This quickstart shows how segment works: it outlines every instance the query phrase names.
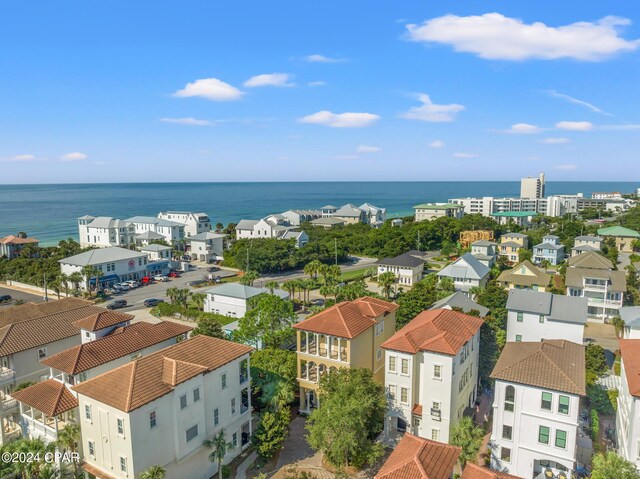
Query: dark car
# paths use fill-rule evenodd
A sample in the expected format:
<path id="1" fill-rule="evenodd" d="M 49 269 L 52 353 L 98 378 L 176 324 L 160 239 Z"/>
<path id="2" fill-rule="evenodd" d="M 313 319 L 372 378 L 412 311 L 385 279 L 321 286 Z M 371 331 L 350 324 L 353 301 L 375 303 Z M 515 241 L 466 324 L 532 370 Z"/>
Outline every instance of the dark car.
<path id="1" fill-rule="evenodd" d="M 0 303 L 7 302 L 12 300 L 12 297 L 9 295 L 0 295 Z"/>
<path id="2" fill-rule="evenodd" d="M 127 301 L 122 299 L 117 300 L 113 301 L 106 306 L 109 310 L 117 309 L 126 307 L 127 305 Z"/>
<path id="3" fill-rule="evenodd" d="M 144 300 L 144 306 L 147 307 L 153 307 L 159 304 L 160 303 L 164 303 L 164 300 L 155 298 L 151 298 Z"/>
<path id="4" fill-rule="evenodd" d="M 209 267 L 208 269 L 207 267 L 207 272 L 213 272 L 220 271 L 220 268 L 218 267 Z"/>

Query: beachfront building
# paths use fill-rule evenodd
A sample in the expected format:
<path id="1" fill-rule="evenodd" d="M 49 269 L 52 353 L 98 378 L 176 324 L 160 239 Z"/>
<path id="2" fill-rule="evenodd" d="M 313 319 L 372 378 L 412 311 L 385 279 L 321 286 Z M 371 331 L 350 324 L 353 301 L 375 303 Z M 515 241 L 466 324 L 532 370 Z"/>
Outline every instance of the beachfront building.
<path id="1" fill-rule="evenodd" d="M 70 275 L 77 272 L 83 274 L 83 280 L 77 285 L 85 291 L 96 288 L 96 275 L 92 276 L 88 281 L 83 272 L 83 267 L 90 266 L 103 274 L 97 280 L 99 287 L 104 288 L 116 283 L 128 280 L 139 280 L 147 274 L 148 257 L 146 253 L 139 252 L 118 247 L 105 247 L 84 252 L 58 261 L 63 274 Z"/>
<path id="2" fill-rule="evenodd" d="M 143 241 L 149 241 L 148 233 L 155 233 L 162 236 L 163 240 L 170 245 L 174 245 L 185 239 L 185 224 L 174 221 L 154 217 L 140 216 L 135 216 L 125 220 L 134 225 L 136 237 L 136 243 L 142 244 Z"/>
<path id="3" fill-rule="evenodd" d="M 474 405 L 478 394 L 477 389 L 479 359 L 481 318 L 448 309 L 425 310 L 381 345 L 385 352 L 385 385 L 389 400 L 389 406 L 385 423 L 387 436 L 395 431 L 408 431 L 417 436 L 445 443 L 449 442 L 450 431 Z"/>
<path id="4" fill-rule="evenodd" d="M 84 456 L 83 468 L 86 473 L 98 477 L 136 477 L 153 465 L 159 465 L 165 469 L 167 478 L 209 479 L 217 472 L 218 462 L 208 460 L 211 450 L 202 443 L 222 432 L 229 445 L 223 463 L 231 462 L 249 445 L 252 428 L 249 354 L 252 350 L 248 346 L 202 335 L 198 335 L 132 361 L 73 387 L 78 397 Z"/>
<path id="5" fill-rule="evenodd" d="M 311 225 L 318 226 L 328 229 L 335 227 L 340 227 L 345 225 L 347 223 L 341 219 L 328 216 L 321 216 L 323 217 L 310 221 Z"/>
<path id="6" fill-rule="evenodd" d="M 547 273 L 542 269 L 534 265 L 530 261 L 526 260 L 511 269 L 503 271 L 497 278 L 497 282 L 507 289 L 527 289 L 535 291 L 545 291 L 549 288 L 551 280 L 551 275 Z"/>
<path id="7" fill-rule="evenodd" d="M 319 208 L 322 213 L 322 217 L 332 217 L 333 215 L 338 209 L 337 207 L 330 204 L 329 204 Z"/>
<path id="8" fill-rule="evenodd" d="M 553 476 L 571 478 L 576 466 L 576 447 L 580 406 L 580 397 L 585 395 L 585 349 L 583 345 L 563 340 L 544 340 L 536 342 L 507 342 L 491 375 L 495 382 L 495 394 L 493 408 L 493 424 L 490 443 L 492 447 L 491 468 L 526 478 L 543 477 L 547 470 Z"/>
<path id="9" fill-rule="evenodd" d="M 584 330 L 587 319 L 587 299 L 530 290 L 510 289 L 506 306 L 508 312 L 507 321 L 507 334 L 506 341 L 511 342 L 533 342 L 545 339 L 565 339 L 579 344 L 583 343 Z"/>
<path id="10" fill-rule="evenodd" d="M 272 292 L 269 289 L 250 286 L 237 283 L 228 283 L 210 288 L 203 291 L 207 296 L 205 300 L 204 307 L 204 312 L 210 312 L 236 318 L 242 318 L 250 307 L 249 302 L 250 299 L 261 294 L 268 294 Z M 286 291 L 279 289 L 274 289 L 272 293 L 283 299 L 288 299 L 289 295 Z"/>
<path id="11" fill-rule="evenodd" d="M 538 177 L 527 177 L 521 179 L 521 189 L 520 198 L 526 198 L 530 199 L 532 198 L 537 199 L 545 197 L 545 177 L 544 173 L 540 173 Z"/>
<path id="12" fill-rule="evenodd" d="M 609 238 L 613 238 L 615 242 L 615 247 L 621 252 L 629 253 L 633 252 L 633 245 L 634 241 L 640 241 L 640 233 L 634 230 L 620 226 L 612 226 L 598 229 L 598 235 L 606 239 Z"/>
<path id="13" fill-rule="evenodd" d="M 130 222 L 110 217 L 95 217 L 88 215 L 77 218 L 78 224 L 80 246 L 84 248 L 89 247 L 119 247 L 128 248 L 135 245 L 135 226 Z"/>
<path id="14" fill-rule="evenodd" d="M 144 246 L 140 248 L 140 252 L 146 254 L 148 257 L 148 261 L 171 261 L 172 257 L 172 247 L 160 244 L 149 244 L 151 245 Z"/>
<path id="15" fill-rule="evenodd" d="M 490 268 L 478 260 L 470 252 L 465 254 L 436 273 L 439 279 L 448 278 L 452 280 L 454 285 L 457 290 L 468 292 L 471 288 L 478 287 L 485 287 L 488 281 L 490 272 Z"/>
<path id="16" fill-rule="evenodd" d="M 558 265 L 564 260 L 565 252 L 565 248 L 560 242 L 560 238 L 556 235 L 544 235 L 542 243 L 538 244 L 533 247 L 533 261 L 538 264 L 545 261 L 552 265 Z"/>
<path id="17" fill-rule="evenodd" d="M 289 240 L 290 239 L 295 240 L 295 244 L 298 248 L 304 246 L 308 241 L 308 235 L 291 224 L 284 215 L 276 214 L 264 218 L 260 220 L 241 220 L 236 226 L 236 239 L 263 239 L 268 238 Z"/>
<path id="18" fill-rule="evenodd" d="M 348 203 L 339 208 L 334 212 L 332 216 L 339 219 L 345 221 L 345 224 L 367 223 L 367 215 L 364 211 L 352 204 Z"/>
<path id="19" fill-rule="evenodd" d="M 298 382 L 300 390 L 300 412 L 309 413 L 312 409 L 320 406 L 317 393 L 319 380 L 321 376 L 339 368 L 359 367 L 371 370 L 375 380 L 382 384 L 384 380 L 384 356 L 382 345 L 395 331 L 395 315 L 398 305 L 372 297 L 364 297 L 351 301 L 347 301 L 336 304 L 294 325 L 297 336 L 297 352 Z"/>
<path id="20" fill-rule="evenodd" d="M 640 339 L 622 339 L 620 343 L 621 358 L 620 369 L 620 376 L 621 382 L 618 392 L 616 416 L 617 451 L 620 456 L 636 465 L 636 467 L 640 467 Z"/>
<path id="21" fill-rule="evenodd" d="M 296 209 L 292 210 L 288 210 L 282 213 L 282 216 L 284 216 L 291 226 L 299 226 L 303 223 L 312 221 L 317 219 L 322 218 L 323 214 L 321 210 L 307 210 Z"/>
<path id="22" fill-rule="evenodd" d="M 415 211 L 414 216 L 416 222 L 435 219 L 441 217 L 449 217 L 459 219 L 464 215 L 464 208 L 460 205 L 448 203 L 425 203 L 423 204 L 412 206 Z"/>
<path id="23" fill-rule="evenodd" d="M 365 222 L 373 227 L 379 227 L 385 222 L 386 218 L 386 209 L 378 207 L 368 203 L 364 203 L 358 208 L 365 213 Z"/>
<path id="24" fill-rule="evenodd" d="M 224 240 L 226 235 L 207 231 L 190 237 L 186 240 L 189 245 L 189 254 L 192 260 L 196 260 L 209 263 L 223 260 L 224 246 Z"/>
<path id="25" fill-rule="evenodd" d="M 580 254 L 591 251 L 597 252 L 601 251 L 602 247 L 602 238 L 597 236 L 583 235 L 575 238 L 574 241 L 574 245 L 571 251 L 571 257 L 576 256 Z"/>
<path id="26" fill-rule="evenodd" d="M 596 199 L 622 199 L 623 197 L 621 193 L 619 192 L 594 192 L 591 194 L 591 198 Z"/>
<path id="27" fill-rule="evenodd" d="M 477 311 L 481 317 L 486 317 L 489 313 L 489 309 L 473 301 L 469 294 L 461 291 L 456 291 L 456 292 L 442 299 L 435 302 L 429 309 L 458 309 L 465 313 L 469 314 L 472 311 Z"/>
<path id="28" fill-rule="evenodd" d="M 411 287 L 416 283 L 422 279 L 425 260 L 423 259 L 424 253 L 417 251 L 411 251 L 392 258 L 383 258 L 377 262 L 377 274 L 378 276 L 389 271 L 395 275 L 397 285 Z"/>
<path id="29" fill-rule="evenodd" d="M 596 252 L 587 252 L 568 259 L 565 277 L 565 284 L 567 288 L 567 296 L 584 297 L 588 300 L 588 317 L 602 321 L 608 318 L 617 317 L 623 304 L 624 294 L 627 289 L 625 272 L 615 270 L 612 262 L 607 258 Z"/>
<path id="30" fill-rule="evenodd" d="M 519 249 L 528 249 L 528 236 L 524 234 L 515 232 L 517 233 L 505 233 L 500 238 L 500 242 L 498 246 L 498 252 L 499 256 L 505 257 L 509 263 L 516 263 L 519 259 Z"/>
<path id="31" fill-rule="evenodd" d="M 183 224 L 184 226 L 184 235 L 187 237 L 191 237 L 211 230 L 211 222 L 207 214 L 202 212 L 169 211 L 158 213 L 157 218 Z"/>
<path id="32" fill-rule="evenodd" d="M 39 239 L 27 237 L 26 233 L 16 235 L 10 235 L 0 239 L 0 258 L 4 257 L 8 259 L 13 259 L 20 256 L 23 250 L 27 245 L 31 245 L 37 247 L 39 243 Z"/>
<path id="33" fill-rule="evenodd" d="M 471 254 L 479 261 L 486 266 L 490 268 L 495 264 L 497 256 L 497 244 L 494 242 L 486 240 L 479 240 L 471 243 Z"/>

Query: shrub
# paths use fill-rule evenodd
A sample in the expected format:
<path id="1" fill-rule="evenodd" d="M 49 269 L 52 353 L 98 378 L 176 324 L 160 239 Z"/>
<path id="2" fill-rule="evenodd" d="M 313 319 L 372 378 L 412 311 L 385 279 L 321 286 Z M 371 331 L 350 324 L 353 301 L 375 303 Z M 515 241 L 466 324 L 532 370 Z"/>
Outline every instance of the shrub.
<path id="1" fill-rule="evenodd" d="M 591 426 L 592 430 L 591 432 L 592 440 L 596 441 L 598 437 L 599 431 L 599 417 L 598 413 L 595 409 L 591 411 Z"/>

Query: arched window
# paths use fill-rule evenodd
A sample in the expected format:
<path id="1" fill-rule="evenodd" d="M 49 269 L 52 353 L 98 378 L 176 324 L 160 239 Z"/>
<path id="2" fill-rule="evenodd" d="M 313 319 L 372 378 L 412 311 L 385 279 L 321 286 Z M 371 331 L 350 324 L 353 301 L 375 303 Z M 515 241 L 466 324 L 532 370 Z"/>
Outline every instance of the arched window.
<path id="1" fill-rule="evenodd" d="M 515 401 L 515 388 L 510 385 L 506 387 L 505 392 L 505 400 L 504 407 L 505 411 L 509 411 L 512 412 L 514 411 Z"/>
<path id="2" fill-rule="evenodd" d="M 308 378 L 310 382 L 316 382 L 318 378 L 317 377 L 317 367 L 316 363 L 312 362 L 308 362 L 309 376 Z"/>

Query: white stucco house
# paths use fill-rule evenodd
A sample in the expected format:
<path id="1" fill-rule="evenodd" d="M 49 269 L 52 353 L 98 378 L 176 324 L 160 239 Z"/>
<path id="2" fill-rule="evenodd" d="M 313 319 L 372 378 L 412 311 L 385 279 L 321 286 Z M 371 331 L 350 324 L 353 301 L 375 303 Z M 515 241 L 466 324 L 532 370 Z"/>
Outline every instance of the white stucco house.
<path id="1" fill-rule="evenodd" d="M 142 235 L 140 241 L 147 235 L 152 232 L 161 235 L 168 244 L 174 244 L 177 242 L 182 241 L 185 237 L 185 224 L 180 222 L 163 219 L 155 217 L 139 216 L 135 216 L 125 220 L 128 222 L 134 224 L 136 236 L 136 241 L 138 241 L 137 235 Z M 148 237 L 144 239 L 148 241 Z"/>
<path id="2" fill-rule="evenodd" d="M 277 239 L 291 239 L 295 240 L 296 247 L 303 247 L 308 241 L 308 235 L 290 223 L 286 217 L 280 214 L 276 214 L 257 220 L 241 220 L 236 226 L 236 239 L 266 239 L 270 238 Z"/>
<path id="3" fill-rule="evenodd" d="M 495 392 L 493 408 L 493 424 L 490 442 L 491 468 L 526 478 L 534 478 L 548 470 L 556 478 L 561 473 L 570 479 L 576 466 L 576 448 L 581 396 L 585 396 L 585 349 L 582 345 L 563 340 L 545 340 L 534 342 L 507 342 L 491 375 L 495 382 Z"/>
<path id="4" fill-rule="evenodd" d="M 374 227 L 379 227 L 385 222 L 386 218 L 386 208 L 381 208 L 373 205 L 369 203 L 364 203 L 358 207 L 365 213 L 366 223 L 367 223 Z"/>
<path id="5" fill-rule="evenodd" d="M 631 462 L 640 468 L 640 339 L 624 339 L 619 342 L 622 357 L 620 373 L 621 383 L 618 393 L 616 419 L 616 429 L 618 448 L 618 455 Z"/>
<path id="6" fill-rule="evenodd" d="M 149 244 L 151 245 L 144 246 L 140 248 L 140 253 L 145 253 L 148 257 L 149 261 L 153 261 L 172 260 L 172 249 L 171 247 L 159 244 Z"/>
<path id="7" fill-rule="evenodd" d="M 225 235 L 208 231 L 190 237 L 186 240 L 190 245 L 189 252 L 191 259 L 209 263 L 222 260 L 224 251 L 224 243 Z"/>
<path id="8" fill-rule="evenodd" d="M 533 342 L 545 339 L 564 339 L 579 344 L 583 344 L 584 330 L 587 319 L 587 302 L 586 298 L 575 297 L 522 289 L 510 289 L 506 306 L 508 311 L 507 326 L 507 342 Z"/>
<path id="9" fill-rule="evenodd" d="M 191 237 L 211 230 L 211 222 L 207 214 L 202 212 L 171 211 L 159 212 L 157 217 L 161 219 L 184 224 L 184 233 L 186 237 Z"/>
<path id="10" fill-rule="evenodd" d="M 231 317 L 242 318 L 250 307 L 248 303 L 250 299 L 261 294 L 270 294 L 270 290 L 266 288 L 259 288 L 251 286 L 242 285 L 238 283 L 227 283 L 202 291 L 207 295 L 204 305 L 204 311 L 211 312 Z M 288 299 L 289 295 L 285 290 L 275 289 L 272 293 L 283 299 Z"/>
<path id="11" fill-rule="evenodd" d="M 452 280 L 456 289 L 463 291 L 468 291 L 474 287 L 485 287 L 489 277 L 490 272 L 490 268 L 478 260 L 470 252 L 465 254 L 435 274 L 440 278 L 448 278 Z"/>
<path id="12" fill-rule="evenodd" d="M 321 210 L 316 210 L 292 209 L 281 213 L 287 220 L 292 226 L 299 226 L 303 223 L 312 221 L 317 219 L 322 218 L 323 214 Z"/>
<path id="13" fill-rule="evenodd" d="M 620 308 L 620 317 L 624 322 L 624 328 L 623 335 L 624 339 L 640 339 L 640 306 L 628 306 Z"/>
<path id="14" fill-rule="evenodd" d="M 416 283 L 422 279 L 425 260 L 423 259 L 424 253 L 419 251 L 411 251 L 392 258 L 383 258 L 376 262 L 378 276 L 389 271 L 395 275 L 397 285 L 411 287 Z"/>
<path id="15" fill-rule="evenodd" d="M 117 246 L 126 248 L 135 245 L 135 226 L 131 222 L 110 217 L 94 217 L 89 215 L 85 215 L 77 219 L 78 223 L 79 237 L 79 242 L 81 247 L 113 247 Z"/>
<path id="16" fill-rule="evenodd" d="M 402 432 L 408 431 L 415 435 L 436 441 L 447 443 L 451 429 L 475 403 L 477 391 L 480 339 L 480 330 L 483 319 L 448 309 L 425 310 L 381 345 L 385 352 L 385 385 L 389 403 L 385 425 L 387 434 L 395 430 Z"/>

